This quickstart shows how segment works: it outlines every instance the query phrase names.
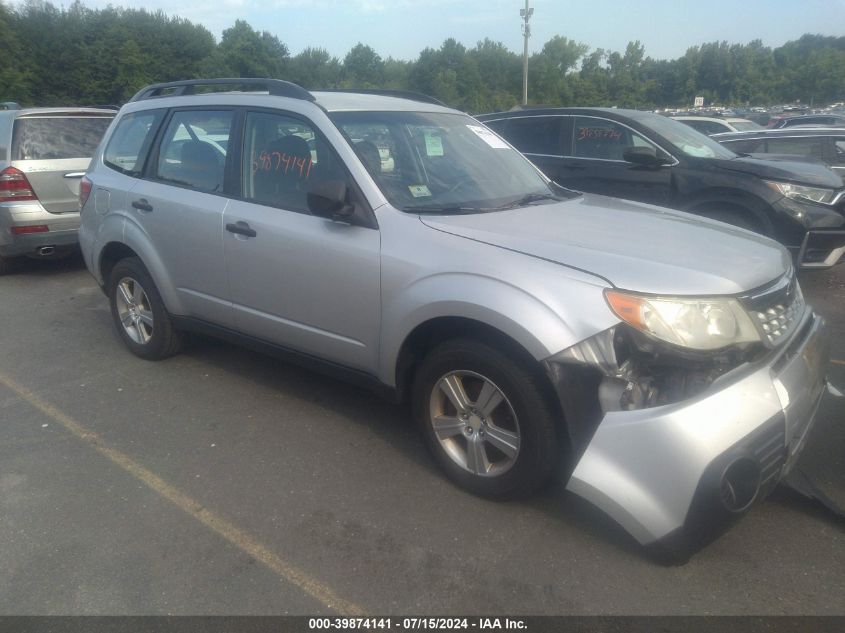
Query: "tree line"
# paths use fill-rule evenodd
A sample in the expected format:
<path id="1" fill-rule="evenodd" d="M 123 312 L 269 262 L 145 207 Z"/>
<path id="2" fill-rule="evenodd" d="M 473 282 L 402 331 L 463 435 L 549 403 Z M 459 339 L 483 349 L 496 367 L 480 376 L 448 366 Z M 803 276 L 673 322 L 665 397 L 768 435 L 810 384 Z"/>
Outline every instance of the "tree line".
<path id="1" fill-rule="evenodd" d="M 438 48 L 426 48 L 412 61 L 381 57 L 372 47 L 359 42 L 341 60 L 319 47 L 309 47 L 294 56 L 277 36 L 239 20 L 223 32 L 219 42 L 204 26 L 160 12 L 123 8 L 90 9 L 77 0 L 66 9 L 41 0 L 29 0 L 13 7 L 0 2 L 0 100 L 32 105 L 121 104 L 148 83 L 205 77 L 267 77 L 288 79 L 308 88 L 385 88 L 410 90 L 433 95 L 451 106 L 473 113 L 508 109 L 520 102 L 522 87 L 522 55 L 488 38 L 471 48 L 449 38 Z M 691 105 L 695 96 L 704 96 L 706 103 L 761 105 L 798 102 L 821 105 L 845 100 L 845 38 L 808 34 L 773 49 L 756 40 L 743 44 L 715 42 L 692 46 L 674 61 L 648 58 L 640 41 L 631 41 L 623 52 L 596 49 L 562 36 L 552 37 L 529 61 L 529 99 L 532 104 L 649 108 Z"/>

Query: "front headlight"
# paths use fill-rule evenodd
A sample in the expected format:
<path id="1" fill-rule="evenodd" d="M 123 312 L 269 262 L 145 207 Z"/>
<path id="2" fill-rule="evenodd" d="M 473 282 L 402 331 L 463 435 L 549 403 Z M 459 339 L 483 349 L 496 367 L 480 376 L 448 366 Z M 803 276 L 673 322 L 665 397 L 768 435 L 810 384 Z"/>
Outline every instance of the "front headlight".
<path id="1" fill-rule="evenodd" d="M 785 197 L 797 200 L 805 200 L 823 204 L 830 204 L 834 197 L 835 191 L 831 189 L 813 187 L 801 186 L 788 183 L 772 181 L 765 181 L 767 186 L 776 191 Z"/>
<path id="2" fill-rule="evenodd" d="M 605 290 L 605 297 L 610 307 L 619 318 L 633 327 L 655 338 L 686 348 L 703 351 L 721 349 L 735 344 L 760 341 L 760 337 L 750 318 L 737 300 L 730 298 L 690 298 L 652 297 L 613 290 Z"/>

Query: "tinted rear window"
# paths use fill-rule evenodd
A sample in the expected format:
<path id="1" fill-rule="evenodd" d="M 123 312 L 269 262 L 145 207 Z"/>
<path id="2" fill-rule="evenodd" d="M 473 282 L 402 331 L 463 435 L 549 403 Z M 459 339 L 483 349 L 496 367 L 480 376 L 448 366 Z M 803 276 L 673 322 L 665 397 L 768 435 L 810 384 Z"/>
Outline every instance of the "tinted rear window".
<path id="1" fill-rule="evenodd" d="M 94 153 L 107 128 L 111 121 L 111 117 L 68 117 L 54 118 L 40 117 L 38 118 L 20 118 L 15 121 L 12 144 L 12 152 L 13 160 L 48 160 L 74 158 L 90 158 Z"/>
<path id="2" fill-rule="evenodd" d="M 508 123 L 506 129 L 505 136 L 517 149 L 524 153 L 539 154 L 558 156 L 563 154 L 560 144 L 560 135 L 563 118 L 559 116 L 537 116 L 535 117 L 522 117 L 507 119 Z"/>

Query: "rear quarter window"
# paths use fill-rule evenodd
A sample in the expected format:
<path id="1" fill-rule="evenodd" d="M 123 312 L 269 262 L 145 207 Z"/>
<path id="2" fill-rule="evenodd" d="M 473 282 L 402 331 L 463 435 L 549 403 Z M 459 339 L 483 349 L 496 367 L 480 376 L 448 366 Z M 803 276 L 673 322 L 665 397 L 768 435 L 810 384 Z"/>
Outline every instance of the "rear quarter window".
<path id="1" fill-rule="evenodd" d="M 127 114 L 122 117 L 111 136 L 103 156 L 103 161 L 108 167 L 128 175 L 139 176 L 143 167 L 145 158 L 163 116 L 163 110 L 153 110 Z"/>
<path id="2" fill-rule="evenodd" d="M 52 117 L 20 118 L 15 121 L 12 142 L 12 160 L 50 160 L 80 158 L 90 158 L 94 153 L 113 117 L 88 117 Z"/>

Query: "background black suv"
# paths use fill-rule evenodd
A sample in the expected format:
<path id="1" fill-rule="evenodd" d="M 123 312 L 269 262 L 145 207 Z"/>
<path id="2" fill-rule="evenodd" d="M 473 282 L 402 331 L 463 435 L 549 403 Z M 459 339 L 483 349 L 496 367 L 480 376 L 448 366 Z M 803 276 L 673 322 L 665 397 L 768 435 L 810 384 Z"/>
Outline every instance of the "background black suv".
<path id="1" fill-rule="evenodd" d="M 841 178 L 822 164 L 784 160 L 765 160 L 739 155 L 682 123 L 653 113 L 618 109 L 550 108 L 530 109 L 483 115 L 477 117 L 529 157 L 549 178 L 568 188 L 666 206 L 727 222 L 775 238 L 791 250 L 803 267 L 830 267 L 845 255 L 845 189 Z"/>

